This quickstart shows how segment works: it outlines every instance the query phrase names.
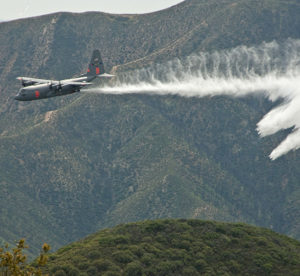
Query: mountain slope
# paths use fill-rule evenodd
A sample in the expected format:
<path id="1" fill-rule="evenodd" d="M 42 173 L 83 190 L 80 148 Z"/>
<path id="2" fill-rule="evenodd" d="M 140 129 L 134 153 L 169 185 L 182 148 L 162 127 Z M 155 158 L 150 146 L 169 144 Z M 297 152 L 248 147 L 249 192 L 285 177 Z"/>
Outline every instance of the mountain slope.
<path id="1" fill-rule="evenodd" d="M 123 225 L 101 231 L 82 240 L 62 248 L 50 256 L 46 271 L 56 275 L 78 275 L 83 272 L 87 275 L 216 275 L 299 275 L 300 243 L 296 241 L 268 230 L 240 224 L 231 224 L 201 221 L 197 220 L 159 220 Z"/>
<path id="2" fill-rule="evenodd" d="M 256 124 L 271 104 L 261 99 L 234 99 L 222 97 L 198 99 L 185 99 L 177 97 L 81 95 L 77 95 L 27 103 L 16 102 L 12 98 L 19 86 L 14 77 L 21 75 L 56 79 L 68 77 L 84 71 L 93 48 L 100 48 L 108 70 L 114 65 L 123 65 L 114 69 L 121 71 L 141 67 L 158 61 L 162 62 L 176 56 L 181 57 L 196 51 L 228 48 L 241 44 L 251 45 L 275 39 L 300 38 L 299 5 L 297 1 L 195 1 L 191 0 L 161 12 L 141 16 L 131 15 L 113 15 L 98 13 L 73 14 L 61 13 L 0 24 L 0 171 L 0 240 L 12 242 L 24 235 L 36 253 L 42 242 L 48 242 L 55 248 L 102 228 L 124 222 L 155 218 L 175 217 L 215 219 L 227 221 L 242 221 L 271 228 L 300 239 L 299 169 L 299 152 L 292 153 L 272 163 L 266 156 L 282 137 L 283 132 L 271 138 L 259 139 L 255 130 Z"/>

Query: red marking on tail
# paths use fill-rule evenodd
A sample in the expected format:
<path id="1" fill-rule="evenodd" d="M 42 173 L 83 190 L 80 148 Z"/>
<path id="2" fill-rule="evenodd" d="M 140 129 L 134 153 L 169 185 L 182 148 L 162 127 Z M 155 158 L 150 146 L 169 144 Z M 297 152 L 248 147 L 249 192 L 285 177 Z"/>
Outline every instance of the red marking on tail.
<path id="1" fill-rule="evenodd" d="M 99 75 L 100 73 L 100 68 L 98 67 L 96 67 L 96 74 Z"/>
<path id="2" fill-rule="evenodd" d="M 39 91 L 35 91 L 35 97 L 38 98 L 40 97 L 40 92 Z"/>

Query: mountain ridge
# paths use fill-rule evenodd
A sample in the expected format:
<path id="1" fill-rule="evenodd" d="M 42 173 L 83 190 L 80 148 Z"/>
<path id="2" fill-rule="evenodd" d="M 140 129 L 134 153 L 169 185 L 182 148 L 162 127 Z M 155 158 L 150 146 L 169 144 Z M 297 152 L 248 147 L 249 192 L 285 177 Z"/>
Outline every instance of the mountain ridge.
<path id="1" fill-rule="evenodd" d="M 226 49 L 242 44 L 251 45 L 276 39 L 300 38 L 300 25 L 297 1 L 227 1 L 187 1 L 167 10 L 143 16 L 121 16 L 95 13 L 75 14 L 61 13 L 0 24 L 0 171 L 0 189 L 1 227 L 0 238 L 11 243 L 22 236 L 27 237 L 33 253 L 39 250 L 41 241 L 48 242 L 55 248 L 103 228 L 124 222 L 153 218 L 174 217 L 187 217 L 246 222 L 271 228 L 283 233 L 299 238 L 300 203 L 297 198 L 299 192 L 298 153 L 293 152 L 272 163 L 268 158 L 269 151 L 281 140 L 283 133 L 268 138 L 260 139 L 255 130 L 257 122 L 274 104 L 259 98 L 232 99 L 224 97 L 189 99 L 172 96 L 163 97 L 140 95 L 115 96 L 111 95 L 77 95 L 27 103 L 14 102 L 13 97 L 19 86 L 14 77 L 22 75 L 47 78 L 65 78 L 84 72 L 93 49 L 100 48 L 108 71 L 115 65 L 119 65 L 117 72 L 139 68 L 157 62 L 163 62 L 177 56 L 184 57 L 194 52 L 208 50 Z M 193 27 L 206 21 L 199 28 L 191 31 Z M 190 32 L 188 39 L 182 39 Z"/>

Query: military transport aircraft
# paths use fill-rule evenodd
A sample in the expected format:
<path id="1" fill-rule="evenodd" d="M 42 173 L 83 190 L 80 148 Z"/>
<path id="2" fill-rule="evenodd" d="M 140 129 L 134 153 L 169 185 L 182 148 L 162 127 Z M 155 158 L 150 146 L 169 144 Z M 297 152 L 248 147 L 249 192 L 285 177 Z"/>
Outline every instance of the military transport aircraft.
<path id="1" fill-rule="evenodd" d="M 114 76 L 107 73 L 106 75 L 100 52 L 99 50 L 94 50 L 92 56 L 91 62 L 90 63 L 86 74 L 81 75 L 77 78 L 61 80 L 60 81 L 52 80 L 40 79 L 24 77 L 18 77 L 17 79 L 21 81 L 23 88 L 20 89 L 18 94 L 15 97 L 16 100 L 23 101 L 29 101 L 43 99 L 57 96 L 61 96 L 74 93 L 79 92 L 81 88 L 92 84 L 91 82 L 97 77 L 103 77 L 109 78 Z"/>

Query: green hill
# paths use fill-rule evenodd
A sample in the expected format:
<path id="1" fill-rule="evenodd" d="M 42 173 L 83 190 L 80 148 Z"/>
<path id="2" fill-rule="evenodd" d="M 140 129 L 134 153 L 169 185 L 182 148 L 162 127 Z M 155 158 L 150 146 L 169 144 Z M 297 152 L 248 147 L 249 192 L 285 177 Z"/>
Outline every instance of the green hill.
<path id="1" fill-rule="evenodd" d="M 300 243 L 284 236 L 268 230 L 240 224 L 231 224 L 193 220 L 156 220 L 117 226 L 112 229 L 103 230 L 84 239 L 64 247 L 51 255 L 45 271 L 54 275 L 175 275 L 300 275 Z"/>
<path id="2" fill-rule="evenodd" d="M 300 7 L 297 0 L 209 1 L 190 0 L 163 11 L 146 15 L 113 15 L 93 12 L 81 14 L 60 13 L 27 19 L 0 23 L 0 240 L 12 243 L 22 237 L 26 237 L 34 254 L 38 251 L 42 242 L 47 242 L 56 248 L 101 229 L 121 223 L 160 218 L 201 218 L 235 222 L 240 221 L 270 228 L 300 239 L 300 223 L 299 152 L 293 152 L 272 163 L 267 156 L 285 133 L 260 140 L 255 130 L 258 121 L 273 104 L 258 98 L 236 99 L 221 97 L 198 99 L 188 99 L 177 97 L 154 97 L 142 95 L 115 96 L 111 95 L 77 95 L 27 103 L 15 102 L 13 98 L 19 88 L 16 77 L 21 75 L 34 77 L 62 79 L 84 72 L 93 49 L 99 47 L 108 70 L 118 64 L 116 71 L 128 70 L 177 57 L 183 57 L 197 51 L 230 48 L 240 44 L 253 45 L 266 41 L 300 38 Z"/>

